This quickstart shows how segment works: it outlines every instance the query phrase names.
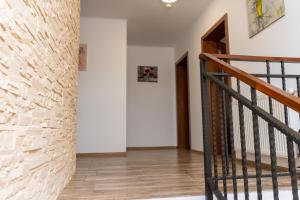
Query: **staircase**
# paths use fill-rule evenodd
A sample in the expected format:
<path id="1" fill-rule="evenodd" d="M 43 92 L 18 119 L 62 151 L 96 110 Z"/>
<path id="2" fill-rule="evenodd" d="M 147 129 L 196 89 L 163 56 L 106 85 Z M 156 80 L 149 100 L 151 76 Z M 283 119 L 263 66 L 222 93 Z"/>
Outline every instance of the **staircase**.
<path id="1" fill-rule="evenodd" d="M 200 54 L 201 74 L 203 137 L 206 190 L 206 200 L 216 199 L 220 200 L 231 199 L 255 199 L 273 199 L 277 200 L 281 198 L 299 200 L 298 187 L 298 178 L 300 174 L 297 170 L 296 159 L 299 152 L 300 138 L 298 131 L 299 127 L 300 99 L 300 58 L 268 57 L 255 56 L 208 54 Z M 250 74 L 233 65 L 252 66 L 259 66 L 258 70 L 264 73 Z M 286 72 L 289 67 L 299 67 L 298 74 Z M 278 161 L 286 158 L 286 167 L 279 166 Z M 281 188 L 281 181 L 288 181 L 289 188 Z M 266 185 L 271 185 L 272 191 L 266 192 Z M 297 89 L 287 92 L 287 85 Z M 249 170 L 249 166 L 254 166 L 255 170 Z M 241 170 L 236 169 L 238 165 L 242 165 Z M 262 104 L 260 99 L 265 99 Z M 248 155 L 253 154 L 253 159 Z M 289 196 L 283 195 L 287 192 Z"/>

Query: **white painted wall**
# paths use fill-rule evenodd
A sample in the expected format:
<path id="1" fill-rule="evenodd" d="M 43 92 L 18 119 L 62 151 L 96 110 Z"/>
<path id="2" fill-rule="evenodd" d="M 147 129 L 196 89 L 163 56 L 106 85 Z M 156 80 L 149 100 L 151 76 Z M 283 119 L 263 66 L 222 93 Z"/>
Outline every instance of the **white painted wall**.
<path id="1" fill-rule="evenodd" d="M 148 147 L 171 146 L 177 146 L 176 116 L 175 97 L 175 71 L 174 48 L 151 47 L 133 46 L 129 46 L 128 49 L 127 86 L 127 147 Z M 158 66 L 158 83 L 153 83 L 137 82 L 137 65 L 154 66 Z"/>
<path id="2" fill-rule="evenodd" d="M 299 12 L 300 4 L 300 0 L 285 0 L 286 10 L 286 16 L 273 24 L 262 32 L 251 39 L 249 39 L 248 32 L 248 23 L 246 5 L 246 0 L 231 0 L 227 1 L 221 0 L 212 0 L 207 6 L 199 18 L 181 38 L 176 45 L 175 52 L 175 58 L 179 59 L 188 49 L 189 53 L 189 60 L 190 90 L 191 122 L 192 148 L 196 150 L 202 150 L 202 138 L 201 95 L 199 73 L 200 73 L 198 56 L 201 51 L 201 36 L 205 34 L 209 28 L 227 12 L 229 17 L 230 53 L 235 54 L 265 55 L 280 56 L 293 56 L 300 57 L 300 28 L 299 24 L 300 20 L 300 16 Z M 249 72 L 253 71 L 257 71 L 257 68 L 251 68 L 244 65 L 243 69 Z M 299 66 L 290 68 L 290 72 L 299 71 Z"/>
<path id="3" fill-rule="evenodd" d="M 127 49 L 127 22 L 124 20 L 115 20 L 91 18 L 81 17 L 81 43 L 86 43 L 88 47 L 87 71 L 79 73 L 79 78 L 78 95 L 79 99 L 78 104 L 78 123 L 77 146 L 77 153 L 84 153 L 120 152 L 126 152 L 126 79 Z"/>

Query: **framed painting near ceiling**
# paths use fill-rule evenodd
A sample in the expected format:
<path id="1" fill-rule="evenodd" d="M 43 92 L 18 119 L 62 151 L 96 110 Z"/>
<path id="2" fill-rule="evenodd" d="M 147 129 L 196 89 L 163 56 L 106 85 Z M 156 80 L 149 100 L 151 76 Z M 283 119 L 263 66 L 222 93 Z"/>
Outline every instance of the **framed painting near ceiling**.
<path id="1" fill-rule="evenodd" d="M 87 65 L 87 45 L 85 44 L 80 44 L 79 51 L 79 71 L 86 71 Z"/>
<path id="2" fill-rule="evenodd" d="M 285 11 L 284 0 L 247 0 L 248 17 L 249 23 L 249 34 L 250 38 L 254 36 L 279 19 L 285 15 Z"/>

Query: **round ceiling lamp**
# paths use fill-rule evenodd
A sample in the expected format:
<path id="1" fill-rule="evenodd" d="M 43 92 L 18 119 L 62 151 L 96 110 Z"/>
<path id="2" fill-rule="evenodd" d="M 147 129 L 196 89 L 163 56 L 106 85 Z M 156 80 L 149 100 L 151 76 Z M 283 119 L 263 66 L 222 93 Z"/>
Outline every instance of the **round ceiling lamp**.
<path id="1" fill-rule="evenodd" d="M 178 0 L 161 0 L 165 5 L 165 6 L 169 8 L 173 6 L 173 4 Z"/>

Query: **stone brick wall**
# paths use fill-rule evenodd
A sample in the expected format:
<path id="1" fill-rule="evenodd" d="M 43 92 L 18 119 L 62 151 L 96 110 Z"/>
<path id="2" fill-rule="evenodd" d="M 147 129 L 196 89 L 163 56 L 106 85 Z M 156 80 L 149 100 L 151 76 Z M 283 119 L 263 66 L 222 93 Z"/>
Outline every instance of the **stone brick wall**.
<path id="1" fill-rule="evenodd" d="M 80 0 L 0 0 L 0 199 L 41 200 L 56 199 L 73 174 L 75 169 L 76 114 L 78 50 L 79 42 Z"/>

